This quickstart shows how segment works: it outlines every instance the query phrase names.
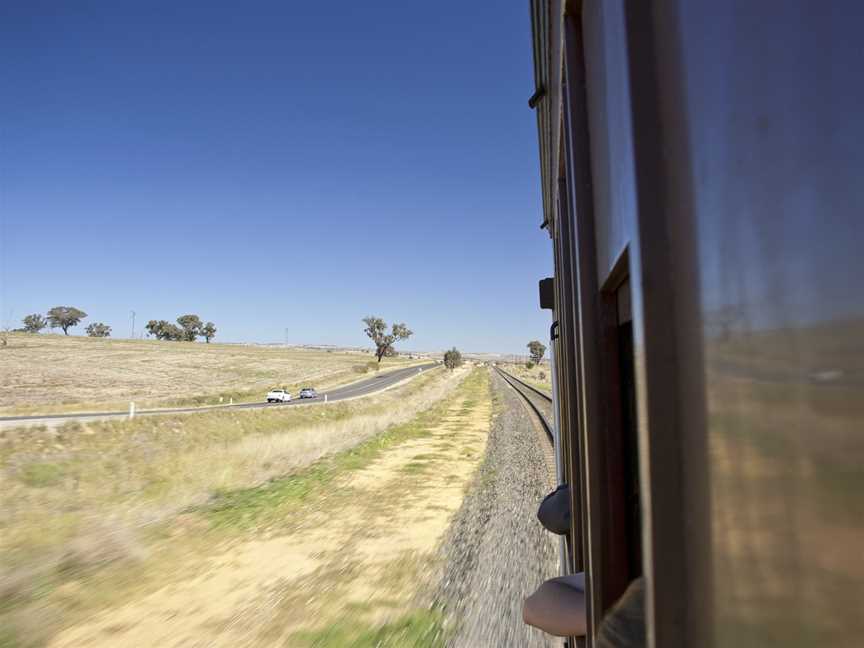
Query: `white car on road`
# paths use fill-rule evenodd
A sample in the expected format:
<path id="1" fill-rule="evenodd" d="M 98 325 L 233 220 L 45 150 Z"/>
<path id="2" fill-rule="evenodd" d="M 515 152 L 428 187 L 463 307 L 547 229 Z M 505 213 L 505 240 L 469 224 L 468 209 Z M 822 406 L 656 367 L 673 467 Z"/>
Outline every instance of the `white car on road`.
<path id="1" fill-rule="evenodd" d="M 287 391 L 283 389 L 273 389 L 268 392 L 266 397 L 267 403 L 278 402 L 288 402 L 292 400 L 292 395 Z"/>

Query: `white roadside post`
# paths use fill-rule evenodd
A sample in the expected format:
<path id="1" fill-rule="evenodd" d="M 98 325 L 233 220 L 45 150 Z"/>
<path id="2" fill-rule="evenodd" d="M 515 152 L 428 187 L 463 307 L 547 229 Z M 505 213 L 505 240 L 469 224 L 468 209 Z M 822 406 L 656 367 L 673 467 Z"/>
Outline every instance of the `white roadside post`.
<path id="1" fill-rule="evenodd" d="M 131 401 L 129 407 L 129 419 L 133 419 L 135 416 L 135 405 L 134 401 Z"/>
<path id="2" fill-rule="evenodd" d="M 327 404 L 328 400 L 328 394 L 325 393 L 324 398 L 324 403 Z"/>

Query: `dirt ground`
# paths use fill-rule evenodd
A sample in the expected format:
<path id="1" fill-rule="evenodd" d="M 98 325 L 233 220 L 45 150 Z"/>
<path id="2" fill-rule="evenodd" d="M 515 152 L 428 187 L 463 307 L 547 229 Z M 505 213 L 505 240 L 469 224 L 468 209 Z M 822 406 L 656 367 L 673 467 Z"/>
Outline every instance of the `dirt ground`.
<path id="1" fill-rule="evenodd" d="M 322 492 L 290 522 L 287 530 L 265 529 L 201 558 L 193 576 L 167 582 L 154 591 L 104 610 L 58 635 L 48 644 L 54 647 L 179 646 L 345 646 L 345 635 L 331 635 L 334 624 L 344 626 L 347 618 L 357 628 L 378 626 L 411 611 L 419 585 L 433 576 L 437 548 L 460 504 L 484 453 L 492 412 L 487 373 L 478 371 L 479 378 L 449 401 L 445 411 L 411 438 L 382 452 L 374 461 L 355 470 L 349 470 Z"/>
<path id="2" fill-rule="evenodd" d="M 110 528 L 112 536 L 126 536 L 121 545 L 132 545 L 155 524 L 161 524 L 185 509 L 206 503 L 214 494 L 253 488 L 275 478 L 298 473 L 319 460 L 357 446 L 396 425 L 405 424 L 449 396 L 465 377 L 465 371 L 448 372 L 435 368 L 389 390 L 360 399 L 323 406 L 206 412 L 192 415 L 146 417 L 129 420 L 67 425 L 60 430 L 23 428 L 0 431 L 0 623 L 2 627 L 4 583 L 12 572 L 52 573 L 51 582 L 70 580 L 68 570 L 59 573 L 51 566 L 68 552 L 71 544 L 96 544 Z M 28 590 L 40 589 L 35 583 Z"/>
<path id="3" fill-rule="evenodd" d="M 9 336 L 9 345 L 0 351 L 0 414 L 47 413 L 116 407 L 125 408 L 133 400 L 139 407 L 219 403 L 219 398 L 241 400 L 257 399 L 272 386 L 283 386 L 293 389 L 308 384 L 320 389 L 363 377 L 360 371 L 375 357 L 361 353 L 261 346 L 88 338 L 75 336 L 14 334 Z M 405 366 L 413 363 L 406 355 L 383 360 L 382 368 Z"/>
<path id="4" fill-rule="evenodd" d="M 542 431 L 533 429 L 535 424 L 520 397 L 498 374 L 492 374 L 492 387 L 495 403 L 495 413 L 487 444 L 486 454 L 475 485 L 452 524 L 442 548 L 445 566 L 436 598 L 445 610 L 445 618 L 457 629 L 447 640 L 448 648 L 516 647 L 521 648 L 561 648 L 563 642 L 523 623 L 521 619 L 522 600 L 545 580 L 558 575 L 558 538 L 544 529 L 536 518 L 538 504 L 554 486 L 554 462 L 548 466 L 545 455 L 547 442 Z"/>

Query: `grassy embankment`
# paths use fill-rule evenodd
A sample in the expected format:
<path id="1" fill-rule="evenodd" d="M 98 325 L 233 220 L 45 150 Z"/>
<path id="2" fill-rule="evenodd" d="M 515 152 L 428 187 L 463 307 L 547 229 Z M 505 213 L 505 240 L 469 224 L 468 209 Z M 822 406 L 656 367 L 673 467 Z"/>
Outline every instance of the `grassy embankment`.
<path id="1" fill-rule="evenodd" d="M 0 349 L 0 415 L 124 409 L 134 400 L 139 408 L 213 404 L 261 400 L 269 387 L 280 386 L 293 390 L 309 384 L 321 390 L 359 379 L 375 366 L 373 356 L 362 353 L 237 345 L 170 342 L 151 340 L 120 340 L 52 335 L 10 334 L 7 347 Z M 418 363 L 403 355 L 381 362 L 382 371 Z"/>
<path id="2" fill-rule="evenodd" d="M 517 363 L 510 363 L 500 366 L 504 370 L 530 385 L 547 392 L 551 393 L 551 369 L 548 363 L 541 364 L 528 369 L 525 364 Z"/>
<path id="3" fill-rule="evenodd" d="M 354 520 L 352 535 L 339 541 L 335 555 L 344 556 L 345 548 L 368 540 L 373 521 L 405 499 L 377 489 L 387 471 L 367 480 L 374 496 L 357 497 L 359 486 L 343 480 L 363 473 L 395 448 L 423 440 L 438 446 L 395 465 L 400 490 L 413 483 L 415 491 L 428 484 L 430 467 L 437 462 L 452 469 L 455 459 L 474 460 L 470 443 L 456 443 L 441 436 L 464 433 L 464 426 L 451 425 L 475 411 L 485 389 L 484 374 L 475 374 L 461 392 L 442 405 L 441 398 L 452 391 L 460 378 L 436 371 L 373 399 L 290 411 L 221 413 L 100 424 L 41 433 L 34 443 L 7 433 L 3 442 L 3 585 L 0 589 L 0 624 L 7 628 L 5 640 L 8 645 L 45 645 L 51 635 L 99 610 L 143 599 L 140 615 L 161 604 L 164 584 L 207 576 L 204 592 L 211 592 L 214 566 L 201 561 L 237 544 L 281 539 L 293 533 L 308 540 L 303 524 L 323 513 L 343 508 L 340 526 L 315 543 L 315 556 Z M 415 645 L 432 645 L 441 638 L 437 614 L 414 610 L 401 598 L 424 564 L 416 555 L 388 554 L 391 565 L 372 576 L 387 600 L 370 607 L 369 600 L 355 601 L 349 607 L 357 622 L 345 626 L 329 623 L 323 628 L 297 626 L 290 611 L 306 600 L 326 601 L 333 584 L 300 570 L 302 600 L 283 592 L 281 619 L 264 625 L 270 633 L 293 627 L 292 645 L 342 645 L 347 632 L 361 645 L 378 645 L 384 636 L 401 638 L 391 645 L 406 645 L 407 637 L 425 637 Z M 360 560 L 350 568 L 341 563 L 333 576 L 344 582 L 369 581 Z M 112 614 L 144 633 L 137 641 L 148 641 L 133 609 Z M 324 619 L 342 604 L 331 597 L 331 605 L 302 618 Z M 205 626 L 234 610 L 214 609 Z M 335 567 L 318 561 L 314 573 L 321 574 Z M 451 511 L 459 497 L 437 506 Z M 255 585 L 255 571 L 239 574 Z M 193 632 L 196 619 L 186 619 Z M 283 546 L 297 547 L 296 539 Z"/>

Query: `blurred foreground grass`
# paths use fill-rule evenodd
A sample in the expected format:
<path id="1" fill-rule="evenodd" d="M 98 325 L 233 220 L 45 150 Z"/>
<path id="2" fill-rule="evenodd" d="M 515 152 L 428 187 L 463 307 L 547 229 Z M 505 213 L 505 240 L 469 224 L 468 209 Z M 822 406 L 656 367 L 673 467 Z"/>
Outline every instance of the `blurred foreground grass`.
<path id="1" fill-rule="evenodd" d="M 255 541 L 269 542 L 293 533 L 305 537 L 304 526 L 314 519 L 325 524 L 330 512 L 341 509 L 359 525 L 340 546 L 340 556 L 353 543 L 367 543 L 383 510 L 400 504 L 400 496 L 388 490 L 358 498 L 358 486 L 344 481 L 411 443 L 435 444 L 398 465 L 398 484 L 421 498 L 432 467 L 451 465 L 454 457 L 473 462 L 478 457 L 433 430 L 450 420 L 473 416 L 478 405 L 488 401 L 486 372 L 476 372 L 452 395 L 466 374 L 435 371 L 378 397 L 338 405 L 225 415 L 221 413 L 104 423 L 40 433 L 41 449 L 34 453 L 32 439 L 6 434 L 0 447 L 3 464 L 0 524 L 3 552 L 0 594 L 0 646 L 52 645 L 51 636 L 98 612 L 156 595 L 166 583 L 209 577 L 213 567 L 208 558 Z M 286 646 L 440 645 L 444 634 L 437 611 L 406 608 L 406 599 L 432 566 L 414 551 L 392 553 L 398 545 L 389 548 L 388 566 L 364 575 L 363 560 L 323 562 L 298 592 L 283 592 L 280 597 L 295 607 L 307 605 L 309 588 L 324 588 L 316 598 L 344 611 L 320 627 L 298 627 L 295 619 L 282 617 L 258 625 L 277 635 L 282 627 L 295 627 Z M 389 594 L 373 611 L 340 599 L 329 580 L 344 581 L 349 574 Z M 327 619 L 326 610 L 316 608 L 310 619 Z M 74 637 L 56 645 L 76 645 Z M 371 479 L 368 488 L 377 489 L 378 479 Z"/>

